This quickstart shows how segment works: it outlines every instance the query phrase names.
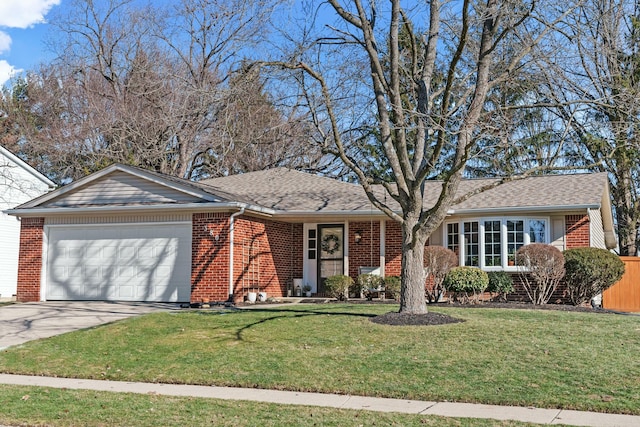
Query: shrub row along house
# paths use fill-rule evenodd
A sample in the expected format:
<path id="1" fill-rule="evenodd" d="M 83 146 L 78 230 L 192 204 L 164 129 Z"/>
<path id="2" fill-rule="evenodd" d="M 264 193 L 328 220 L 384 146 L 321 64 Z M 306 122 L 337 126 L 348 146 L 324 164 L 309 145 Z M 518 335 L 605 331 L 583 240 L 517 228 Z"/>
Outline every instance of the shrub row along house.
<path id="1" fill-rule="evenodd" d="M 323 294 L 323 279 L 340 273 L 355 277 L 360 273 L 374 271 L 384 276 L 399 275 L 401 263 L 401 227 L 372 206 L 359 185 L 281 168 L 201 181 L 196 183 L 128 166 L 116 164 L 24 204 L 9 212 L 22 219 L 18 295 L 20 301 L 51 300 L 112 300 L 182 302 L 243 300 L 249 292 L 264 292 L 269 296 L 287 296 L 299 284 L 310 285 L 313 293 Z M 563 249 L 586 246 L 612 248 L 615 244 L 607 176 L 603 173 L 533 177 L 512 181 L 478 194 L 452 207 L 444 224 L 431 236 L 429 244 L 447 246 L 459 255 L 460 264 L 491 270 L 517 271 L 512 263 L 515 250 L 532 242 L 544 242 Z M 442 183 L 434 181 L 426 183 L 427 203 L 433 203 Z M 461 183 L 461 194 L 488 184 L 488 180 L 469 180 Z"/>

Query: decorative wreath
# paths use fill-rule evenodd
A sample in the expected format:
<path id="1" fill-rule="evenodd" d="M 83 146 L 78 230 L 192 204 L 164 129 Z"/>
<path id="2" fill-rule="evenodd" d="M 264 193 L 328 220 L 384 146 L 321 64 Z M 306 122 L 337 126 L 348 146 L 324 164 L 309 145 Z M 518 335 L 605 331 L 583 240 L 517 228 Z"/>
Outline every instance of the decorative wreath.
<path id="1" fill-rule="evenodd" d="M 334 234 L 329 234 L 324 236 L 321 243 L 321 250 L 329 254 L 333 254 L 340 249 L 340 241 L 338 236 Z"/>

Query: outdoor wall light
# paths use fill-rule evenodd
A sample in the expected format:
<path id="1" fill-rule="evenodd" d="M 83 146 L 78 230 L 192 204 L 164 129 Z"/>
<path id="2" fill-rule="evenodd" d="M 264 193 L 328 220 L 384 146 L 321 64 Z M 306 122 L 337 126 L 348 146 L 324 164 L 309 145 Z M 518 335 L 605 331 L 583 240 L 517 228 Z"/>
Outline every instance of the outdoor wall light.
<path id="1" fill-rule="evenodd" d="M 362 239 L 362 232 L 360 231 L 356 231 L 354 235 L 355 244 L 356 243 L 360 243 Z"/>

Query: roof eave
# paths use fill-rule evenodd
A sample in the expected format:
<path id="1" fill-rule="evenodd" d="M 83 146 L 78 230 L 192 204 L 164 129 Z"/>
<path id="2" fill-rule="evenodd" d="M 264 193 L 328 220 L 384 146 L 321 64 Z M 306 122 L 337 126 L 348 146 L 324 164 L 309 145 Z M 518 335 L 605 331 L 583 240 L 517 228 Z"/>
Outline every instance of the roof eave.
<path id="1" fill-rule="evenodd" d="M 275 211 L 270 209 L 259 206 L 236 202 L 225 202 L 221 203 L 196 203 L 174 204 L 141 205 L 131 206 L 102 206 L 80 207 L 34 208 L 19 208 L 2 211 L 9 215 L 20 217 L 44 217 L 69 214 L 108 214 L 131 213 L 138 213 L 164 211 L 165 212 L 170 211 L 213 212 L 225 212 L 244 208 L 246 211 L 267 216 L 272 216 Z"/>
<path id="2" fill-rule="evenodd" d="M 275 211 L 274 218 L 284 219 L 303 218 L 308 218 L 321 216 L 334 217 L 338 216 L 349 217 L 386 217 L 386 214 L 376 209 L 377 210 L 332 210 L 310 211 L 305 211 L 301 210 L 295 211 Z"/>
<path id="3" fill-rule="evenodd" d="M 543 206 L 502 207 L 490 208 L 477 208 L 455 209 L 451 209 L 446 213 L 449 215 L 464 215 L 471 214 L 475 215 L 496 214 L 501 214 L 515 212 L 556 212 L 595 209 L 600 208 L 600 204 L 579 204 L 575 205 L 565 205 Z"/>

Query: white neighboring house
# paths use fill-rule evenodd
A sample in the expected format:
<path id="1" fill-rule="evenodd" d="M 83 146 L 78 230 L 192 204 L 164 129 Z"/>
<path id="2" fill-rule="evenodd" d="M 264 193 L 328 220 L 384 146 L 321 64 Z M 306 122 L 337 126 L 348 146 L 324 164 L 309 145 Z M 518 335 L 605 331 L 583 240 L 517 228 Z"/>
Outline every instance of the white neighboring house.
<path id="1" fill-rule="evenodd" d="M 55 188 L 55 184 L 42 174 L 37 171 L 5 148 L 0 145 L 0 211 L 13 208 L 45 193 Z M 20 222 L 18 218 L 2 212 L 0 216 L 0 298 L 11 297 L 16 294 L 17 286 L 18 260 L 20 236 Z"/>

